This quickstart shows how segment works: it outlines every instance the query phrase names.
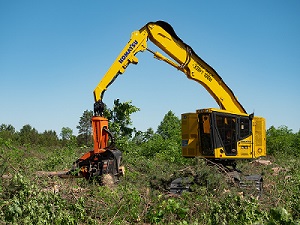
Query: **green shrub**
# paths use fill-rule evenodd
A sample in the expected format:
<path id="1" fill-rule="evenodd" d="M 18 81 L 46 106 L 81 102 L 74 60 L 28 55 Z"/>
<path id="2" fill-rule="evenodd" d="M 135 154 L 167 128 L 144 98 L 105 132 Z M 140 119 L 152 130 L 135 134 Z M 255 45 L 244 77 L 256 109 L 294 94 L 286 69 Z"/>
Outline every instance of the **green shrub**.
<path id="1" fill-rule="evenodd" d="M 27 178 L 17 172 L 14 176 L 10 183 L 5 188 L 5 198 L 1 206 L 1 216 L 0 218 L 10 224 L 77 224 L 83 222 L 93 222 L 93 220 L 88 217 L 84 206 L 84 202 L 83 198 L 79 198 L 74 204 L 71 204 L 60 196 L 60 195 L 50 190 L 41 190 Z"/>
<path id="2" fill-rule="evenodd" d="M 172 198 L 164 199 L 160 194 L 157 199 L 157 203 L 149 208 L 146 215 L 147 221 L 151 223 L 152 224 L 166 224 L 171 223 L 177 221 L 181 221 L 185 219 L 187 217 L 189 209 L 184 206 L 181 199 Z"/>
<path id="3" fill-rule="evenodd" d="M 289 130 L 287 126 L 281 126 L 277 129 L 273 126 L 271 126 L 267 131 L 267 148 L 268 154 L 272 155 L 283 154 L 290 154 L 295 156 L 299 156 L 300 154 L 300 146 L 296 145 L 297 141 L 299 138 L 299 134 L 294 134 L 290 128 Z"/>

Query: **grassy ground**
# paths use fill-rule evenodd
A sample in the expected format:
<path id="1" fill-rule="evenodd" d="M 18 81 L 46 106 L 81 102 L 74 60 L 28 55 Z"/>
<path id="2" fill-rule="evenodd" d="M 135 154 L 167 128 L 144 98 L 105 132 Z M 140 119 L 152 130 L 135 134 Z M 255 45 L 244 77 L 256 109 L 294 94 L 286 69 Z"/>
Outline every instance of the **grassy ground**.
<path id="1" fill-rule="evenodd" d="M 38 176 L 36 171 L 56 171 L 69 169 L 74 161 L 88 149 L 72 148 L 15 147 L 9 143 L 0 145 L 0 175 L 6 177 L 1 179 L 0 198 L 0 224 L 300 224 L 300 159 L 284 155 L 266 158 L 273 164 L 265 165 L 248 162 L 240 162 L 237 167 L 250 174 L 256 173 L 263 174 L 264 180 L 264 191 L 261 198 L 257 198 L 255 193 L 251 191 L 247 192 L 225 181 L 224 174 L 220 173 L 216 168 L 207 166 L 204 160 L 200 159 L 183 160 L 179 163 L 166 160 L 167 156 L 159 156 L 148 158 L 139 156 L 137 152 L 125 153 L 123 157 L 126 170 L 126 174 L 117 185 L 106 187 L 80 179 L 61 179 L 57 177 Z M 179 196 L 173 196 L 168 190 L 171 180 L 183 175 L 192 175 L 197 177 L 198 181 L 193 187 L 193 192 L 187 192 Z"/>

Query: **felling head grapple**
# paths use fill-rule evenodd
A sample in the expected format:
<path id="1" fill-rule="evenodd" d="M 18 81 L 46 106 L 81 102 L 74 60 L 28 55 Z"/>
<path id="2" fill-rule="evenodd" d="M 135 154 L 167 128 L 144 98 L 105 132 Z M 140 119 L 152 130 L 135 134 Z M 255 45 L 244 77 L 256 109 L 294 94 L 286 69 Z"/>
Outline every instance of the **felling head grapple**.
<path id="1" fill-rule="evenodd" d="M 119 176 L 123 175 L 124 171 L 121 166 L 122 154 L 120 150 L 116 149 L 113 136 L 108 129 L 108 120 L 98 114 L 97 116 L 93 116 L 92 121 L 93 134 L 94 146 L 93 150 L 86 153 L 75 162 L 72 169 L 67 173 L 70 175 L 78 176 L 86 178 L 87 180 L 96 179 L 101 183 L 103 175 L 108 175 L 112 178 L 113 182 L 117 182 L 119 177 Z"/>

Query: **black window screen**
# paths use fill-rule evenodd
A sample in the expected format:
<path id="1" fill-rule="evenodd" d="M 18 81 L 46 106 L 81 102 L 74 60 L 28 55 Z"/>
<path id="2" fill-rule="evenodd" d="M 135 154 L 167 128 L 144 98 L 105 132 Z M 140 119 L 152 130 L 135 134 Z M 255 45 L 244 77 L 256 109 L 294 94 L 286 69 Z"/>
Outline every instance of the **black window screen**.
<path id="1" fill-rule="evenodd" d="M 247 137 L 251 134 L 251 120 L 247 117 L 240 117 L 240 132 L 239 139 L 243 139 Z"/>
<path id="2" fill-rule="evenodd" d="M 227 155 L 236 155 L 236 148 L 237 134 L 236 129 L 237 131 L 237 117 L 232 115 L 224 114 L 217 114 L 216 117 L 216 124 L 219 136 L 223 144 L 223 146 Z"/>
<path id="3" fill-rule="evenodd" d="M 202 155 L 207 156 L 213 156 L 214 154 L 212 143 L 211 134 L 211 119 L 210 114 L 199 114 L 199 125 L 200 141 L 201 141 L 200 143 Z"/>

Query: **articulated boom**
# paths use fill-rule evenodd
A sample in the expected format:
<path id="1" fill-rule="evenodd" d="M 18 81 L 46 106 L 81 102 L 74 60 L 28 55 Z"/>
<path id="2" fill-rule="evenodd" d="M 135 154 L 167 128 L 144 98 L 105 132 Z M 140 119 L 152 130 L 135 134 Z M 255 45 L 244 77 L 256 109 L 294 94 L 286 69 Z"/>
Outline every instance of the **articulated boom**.
<path id="1" fill-rule="evenodd" d="M 146 50 L 154 54 L 154 57 L 167 63 L 186 74 L 187 78 L 194 80 L 204 86 L 216 101 L 220 108 L 226 110 L 237 113 L 247 113 L 243 107 L 238 101 L 231 90 L 223 81 L 216 71 L 200 58 L 191 47 L 184 43 L 176 34 L 171 26 L 167 23 L 162 21 L 150 22 L 138 31 L 132 33 L 130 40 L 94 90 L 94 96 L 95 102 L 101 101 L 104 93 L 108 86 L 116 79 L 118 75 L 124 73 L 126 68 L 130 63 L 137 64 L 138 60 L 135 55 L 139 52 Z M 169 59 L 158 52 L 154 52 L 147 48 L 147 43 L 148 39 L 152 42 L 172 58 L 174 61 Z"/>

